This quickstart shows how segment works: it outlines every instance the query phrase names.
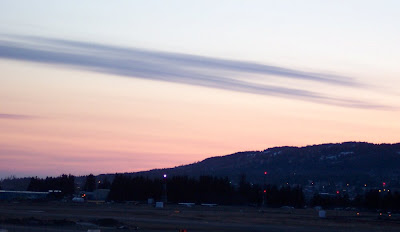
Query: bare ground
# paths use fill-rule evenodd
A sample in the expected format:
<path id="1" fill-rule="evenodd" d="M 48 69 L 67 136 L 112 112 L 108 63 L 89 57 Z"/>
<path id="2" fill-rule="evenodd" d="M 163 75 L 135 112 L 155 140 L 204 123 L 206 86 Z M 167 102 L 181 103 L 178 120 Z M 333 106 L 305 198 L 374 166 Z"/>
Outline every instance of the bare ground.
<path id="1" fill-rule="evenodd" d="M 267 231 L 272 232 L 282 231 L 290 232 L 298 231 L 302 232 L 325 231 L 329 232 L 346 231 L 356 232 L 373 231 L 400 231 L 400 217 L 393 215 L 389 218 L 378 218 L 378 214 L 374 212 L 359 212 L 358 216 L 355 211 L 327 211 L 327 218 L 319 218 L 317 211 L 310 209 L 264 209 L 242 206 L 218 206 L 214 207 L 196 206 L 191 208 L 171 204 L 162 209 L 157 209 L 151 206 L 145 205 L 117 204 L 77 204 L 57 202 L 43 203 L 32 203 L 22 202 L 6 203 L 2 202 L 0 206 L 0 232 L 2 228 L 10 232 L 40 231 L 55 232 L 87 231 L 89 229 L 98 229 L 102 232 L 115 231 L 147 231 L 151 232 L 168 231 L 178 231 L 185 228 L 188 232 L 197 231 L 228 231 L 232 232 L 245 231 L 263 232 Z"/>

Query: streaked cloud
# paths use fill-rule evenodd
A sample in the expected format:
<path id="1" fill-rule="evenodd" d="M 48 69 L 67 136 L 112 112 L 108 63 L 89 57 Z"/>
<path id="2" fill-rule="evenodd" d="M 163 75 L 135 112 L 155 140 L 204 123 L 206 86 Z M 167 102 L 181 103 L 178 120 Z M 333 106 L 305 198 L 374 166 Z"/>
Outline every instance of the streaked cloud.
<path id="1" fill-rule="evenodd" d="M 330 96 L 310 89 L 281 85 L 267 84 L 269 80 L 279 78 L 311 82 L 328 85 L 334 85 L 340 87 L 363 88 L 363 84 L 349 77 L 324 73 L 318 73 L 284 67 L 261 64 L 252 62 L 223 59 L 185 54 L 133 48 L 128 48 L 74 41 L 36 37 L 3 35 L 0 40 L 0 57 L 10 59 L 68 66 L 98 72 L 120 75 L 135 78 L 140 78 L 171 82 L 222 89 L 226 90 L 295 99 L 354 108 L 390 108 L 383 105 L 336 96 Z M 249 80 L 245 75 L 260 75 L 267 83 L 259 84 Z"/>
<path id="2" fill-rule="evenodd" d="M 13 114 L 8 114 L 0 113 L 0 119 L 5 119 L 22 120 L 33 119 L 37 118 L 37 117 L 29 115 Z"/>

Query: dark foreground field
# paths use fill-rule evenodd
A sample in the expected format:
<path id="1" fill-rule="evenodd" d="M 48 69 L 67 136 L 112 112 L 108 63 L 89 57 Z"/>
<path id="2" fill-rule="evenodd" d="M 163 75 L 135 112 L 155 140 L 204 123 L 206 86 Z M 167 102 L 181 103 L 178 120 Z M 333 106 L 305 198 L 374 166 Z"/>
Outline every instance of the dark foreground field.
<path id="1" fill-rule="evenodd" d="M 166 231 L 178 231 L 185 228 L 188 232 L 197 231 L 228 231 L 232 232 L 241 231 L 273 232 L 282 231 L 290 232 L 295 231 L 311 232 L 316 231 L 330 231 L 334 232 L 341 231 L 361 232 L 368 231 L 400 231 L 400 220 L 396 214 L 389 217 L 378 218 L 378 214 L 373 212 L 361 212 L 358 216 L 356 211 L 327 211 L 327 218 L 321 219 L 316 211 L 312 209 L 267 209 L 233 206 L 219 206 L 215 207 L 197 206 L 190 208 L 184 206 L 168 205 L 162 209 L 157 209 L 151 206 L 143 205 L 119 204 L 92 204 L 88 203 L 82 204 L 60 203 L 32 203 L 16 202 L 14 203 L 0 203 L 0 231 L 5 230 L 9 232 L 18 231 L 24 232 L 29 231 L 65 232 L 76 231 L 100 230 L 101 232 L 114 231 L 147 231 L 151 232 Z"/>

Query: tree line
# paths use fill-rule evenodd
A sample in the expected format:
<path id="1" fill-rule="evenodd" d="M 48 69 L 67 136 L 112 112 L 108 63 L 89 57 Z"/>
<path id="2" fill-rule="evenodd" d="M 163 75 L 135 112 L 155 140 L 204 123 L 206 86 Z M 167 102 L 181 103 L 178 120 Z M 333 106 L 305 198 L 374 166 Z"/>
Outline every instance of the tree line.
<path id="1" fill-rule="evenodd" d="M 238 186 L 232 185 L 228 178 L 215 177 L 211 176 L 201 176 L 198 178 L 191 178 L 187 176 L 176 176 L 166 179 L 151 179 L 143 177 L 131 177 L 124 175 L 116 175 L 110 189 L 109 200 L 116 201 L 144 201 L 149 198 L 162 199 L 163 191 L 163 185 L 165 185 L 168 202 L 176 203 L 183 202 L 226 204 L 247 204 L 260 205 L 265 204 L 274 207 L 289 205 L 302 208 L 305 204 L 305 199 L 301 187 L 287 187 L 279 188 L 275 186 L 268 185 L 264 186 L 252 184 L 246 181 L 245 176 L 242 176 Z"/>
<path id="2" fill-rule="evenodd" d="M 47 177 L 43 179 L 36 177 L 32 177 L 30 181 L 30 183 L 26 191 L 45 192 L 46 192 L 50 190 L 59 190 L 61 191 L 60 195 L 63 196 L 69 196 L 75 193 L 75 177 L 72 175 L 68 175 L 64 174 L 58 177 Z"/>
<path id="3" fill-rule="evenodd" d="M 147 201 L 148 198 L 152 198 L 157 201 L 163 199 L 163 187 L 166 186 L 166 194 L 168 202 L 175 203 L 183 202 L 223 204 L 227 205 L 236 204 L 241 204 L 264 205 L 271 207 L 292 206 L 298 208 L 304 207 L 306 204 L 310 206 L 321 206 L 325 208 L 350 207 L 369 209 L 400 210 L 400 193 L 375 190 L 371 190 L 352 199 L 346 194 L 327 195 L 315 194 L 311 200 L 306 202 L 302 188 L 299 186 L 292 187 L 288 186 L 279 187 L 275 185 L 264 185 L 252 184 L 247 181 L 245 175 L 241 175 L 238 185 L 233 185 L 227 177 L 200 176 L 199 178 L 194 178 L 186 176 L 174 176 L 170 178 L 157 178 L 153 179 L 141 176 L 133 177 L 128 175 L 116 174 L 112 182 L 108 181 L 106 177 L 101 180 L 96 180 L 95 176 L 91 174 L 84 179 L 86 180 L 81 189 L 82 190 L 91 192 L 98 188 L 105 189 L 111 189 L 107 200 L 120 202 L 127 201 Z M 71 196 L 77 192 L 74 175 L 64 175 L 57 177 L 47 177 L 43 179 L 36 177 L 32 177 L 27 190 L 43 192 L 51 190 L 61 190 L 61 196 Z"/>

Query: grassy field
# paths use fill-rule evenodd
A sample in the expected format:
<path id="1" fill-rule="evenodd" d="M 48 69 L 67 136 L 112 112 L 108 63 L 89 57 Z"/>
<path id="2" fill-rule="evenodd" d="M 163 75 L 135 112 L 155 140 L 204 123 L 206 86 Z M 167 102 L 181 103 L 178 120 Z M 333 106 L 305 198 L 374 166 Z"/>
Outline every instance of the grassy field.
<path id="1" fill-rule="evenodd" d="M 349 211 L 327 211 L 327 218 L 319 218 L 316 209 L 278 209 L 232 206 L 219 206 L 213 207 L 201 206 L 187 207 L 170 204 L 161 209 L 146 205 L 118 204 L 93 204 L 89 203 L 77 204 L 56 202 L 46 203 L 30 203 L 22 202 L 6 203 L 2 202 L 0 206 L 0 230 L 15 231 L 49 231 L 88 231 L 88 229 L 96 229 L 102 232 L 113 231 L 147 231 L 151 232 L 168 231 L 178 231 L 185 228 L 188 232 L 197 231 L 229 231 L 233 232 L 240 231 L 269 231 L 273 232 L 278 231 L 336 231 L 349 231 L 353 232 L 376 231 L 400 231 L 400 220 L 397 214 L 390 217 L 379 218 L 376 212 L 363 212 Z"/>

